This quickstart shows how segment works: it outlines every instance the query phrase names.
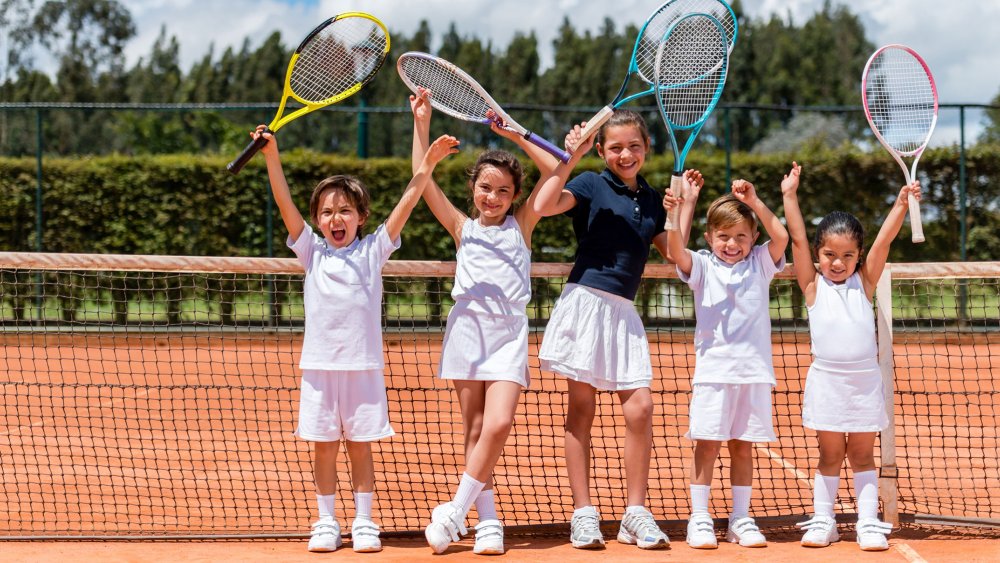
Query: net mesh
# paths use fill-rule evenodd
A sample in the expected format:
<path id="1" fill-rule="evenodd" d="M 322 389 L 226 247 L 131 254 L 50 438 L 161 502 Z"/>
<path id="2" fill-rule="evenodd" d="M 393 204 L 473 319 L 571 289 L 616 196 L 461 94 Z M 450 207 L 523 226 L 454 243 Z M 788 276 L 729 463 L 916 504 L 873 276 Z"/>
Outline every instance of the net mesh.
<path id="1" fill-rule="evenodd" d="M 678 21 L 662 44 L 657 57 L 656 92 L 662 117 L 666 120 L 671 128 L 687 129 L 703 122 L 714 107 L 726 80 L 728 68 L 728 58 L 725 38 L 715 19 L 706 16 L 692 15 Z"/>
<path id="2" fill-rule="evenodd" d="M 406 84 L 416 94 L 419 87 L 431 91 L 431 103 L 433 107 L 454 117 L 465 120 L 487 122 L 487 111 L 494 111 L 489 102 L 462 71 L 453 65 L 436 57 L 420 53 L 403 53 L 397 62 L 398 72 Z"/>
<path id="3" fill-rule="evenodd" d="M 928 141 L 934 125 L 937 112 L 937 97 L 930 72 L 919 58 L 907 49 L 899 47 L 888 47 L 878 52 L 871 61 L 864 82 L 864 102 L 871 125 L 894 150 L 905 155 L 911 155 L 922 149 Z"/>
<path id="4" fill-rule="evenodd" d="M 310 444 L 294 438 L 299 380 L 297 363 L 303 325 L 301 275 L 295 261 L 279 259 L 205 259 L 77 257 L 1 254 L 0 259 L 0 379 L 4 403 L 0 425 L 0 536 L 296 535 L 306 533 L 315 515 Z M 981 518 L 1000 518 L 989 492 L 1000 486 L 997 370 L 1000 365 L 1000 263 L 991 263 L 965 279 L 898 279 L 893 282 L 896 447 L 901 511 Z M 374 445 L 376 476 L 375 517 L 387 533 L 421 530 L 434 506 L 451 498 L 463 467 L 462 424 L 452 388 L 435 377 L 454 270 L 450 264 L 390 262 L 386 269 L 383 326 L 390 417 L 398 435 Z M 568 272 L 568 265 L 534 264 L 531 305 L 530 388 L 522 396 L 512 432 L 494 475 L 498 506 L 504 525 L 534 528 L 568 521 L 573 509 L 563 457 L 565 382 L 538 368 L 536 354 L 543 327 Z M 691 294 L 667 266 L 650 266 L 635 303 L 648 329 L 654 374 L 654 440 L 648 506 L 658 520 L 686 519 L 691 446 L 686 438 L 694 322 Z M 771 286 L 771 311 L 777 384 L 773 397 L 777 442 L 757 445 L 753 514 L 759 518 L 801 515 L 811 512 L 811 477 L 816 459 L 815 436 L 801 426 L 802 387 L 810 361 L 808 332 L 801 297 L 788 271 Z M 592 496 L 606 519 L 618 518 L 624 509 L 623 420 L 616 395 L 600 392 L 593 434 Z M 729 513 L 728 458 L 724 447 L 710 508 L 716 516 Z M 340 454 L 338 514 L 345 524 L 354 515 L 345 454 Z M 855 512 L 850 481 L 843 478 L 837 511 Z"/>
<path id="5" fill-rule="evenodd" d="M 292 92 L 306 102 L 319 103 L 342 94 L 360 84 L 366 83 L 379 68 L 386 54 L 389 40 L 383 29 L 373 21 L 364 17 L 350 16 L 338 18 L 300 46 L 300 51 L 292 69 L 289 84 Z"/>
<path id="6" fill-rule="evenodd" d="M 653 84 L 656 78 L 656 59 L 659 46 L 670 26 L 687 15 L 697 13 L 711 15 L 722 24 L 726 34 L 727 50 L 731 52 L 737 39 L 738 25 L 731 9 L 727 4 L 719 0 L 672 0 L 662 5 L 656 12 L 647 19 L 647 23 L 638 39 L 635 48 L 635 61 L 640 77 L 648 83 Z"/>

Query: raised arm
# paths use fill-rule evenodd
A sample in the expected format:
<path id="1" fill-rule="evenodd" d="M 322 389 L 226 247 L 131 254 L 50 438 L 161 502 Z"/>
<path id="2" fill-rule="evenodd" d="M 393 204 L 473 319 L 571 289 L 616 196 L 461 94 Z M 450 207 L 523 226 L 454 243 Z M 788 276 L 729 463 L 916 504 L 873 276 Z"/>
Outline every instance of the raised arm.
<path id="1" fill-rule="evenodd" d="M 797 196 L 801 171 L 801 167 L 793 161 L 791 170 L 784 177 L 781 183 L 781 188 L 787 229 L 791 239 L 793 266 L 799 288 L 807 295 L 807 303 L 811 303 L 810 294 L 815 282 L 817 274 L 808 239 L 804 219 L 801 212 Z"/>
<path id="2" fill-rule="evenodd" d="M 921 198 L 921 190 L 919 181 L 914 181 L 913 183 L 903 186 L 881 227 L 861 268 L 861 273 L 869 299 L 874 295 L 874 289 L 884 269 L 891 244 L 898 234 L 908 211 L 908 204 L 909 196 L 913 195 L 918 202 Z"/>
<path id="3" fill-rule="evenodd" d="M 292 240 L 298 240 L 305 227 L 305 222 L 300 212 L 292 200 L 287 182 L 283 172 L 277 140 L 271 132 L 264 133 L 266 125 L 258 125 L 255 131 L 250 134 L 255 140 L 262 135 L 270 141 L 260 149 L 264 156 L 267 168 L 269 181 L 273 195 L 283 221 Z"/>
<path id="4" fill-rule="evenodd" d="M 572 209 L 576 204 L 575 196 L 564 187 L 571 172 L 593 145 L 594 136 L 590 135 L 587 139 L 582 139 L 581 133 L 586 123 L 582 123 L 573 128 L 565 137 L 565 147 L 577 146 L 572 155 L 570 161 L 566 163 L 559 162 L 550 176 L 542 180 L 533 192 L 532 197 L 532 207 L 539 216 L 544 217 L 560 214 Z"/>
<path id="5" fill-rule="evenodd" d="M 421 89 L 419 96 L 411 95 L 409 99 L 414 120 L 411 166 L 415 175 L 429 147 L 429 133 L 432 110 L 430 102 L 431 92 Z M 451 235 L 457 246 L 460 239 L 461 229 L 467 216 L 449 201 L 441 188 L 431 177 L 429 183 L 423 191 L 423 196 L 434 216 Z"/>
<path id="6" fill-rule="evenodd" d="M 683 194 L 673 194 L 670 188 L 667 188 L 664 199 L 664 208 L 669 214 L 668 197 L 671 203 L 670 208 L 676 205 L 681 205 L 681 212 L 678 232 L 682 234 L 681 243 L 682 248 L 687 247 L 698 197 L 704 184 L 704 179 L 699 170 L 689 169 L 684 172 L 682 185 L 683 189 Z M 654 238 L 653 243 L 663 256 L 672 262 L 667 237 L 667 230 Z"/>
<path id="7" fill-rule="evenodd" d="M 778 264 L 782 259 L 788 243 L 789 237 L 788 232 L 777 217 L 757 195 L 753 184 L 743 179 L 733 181 L 732 191 L 736 198 L 748 205 L 757 216 L 770 239 L 768 246 L 768 252 L 774 264 Z"/>
<path id="8" fill-rule="evenodd" d="M 436 165 L 448 155 L 457 153 L 459 141 L 454 137 L 447 135 L 442 135 L 429 147 L 421 161 L 416 172 L 404 191 L 402 197 L 385 222 L 387 232 L 391 240 L 397 239 L 400 235 L 401 231 L 424 191 L 432 181 L 431 175 Z"/>

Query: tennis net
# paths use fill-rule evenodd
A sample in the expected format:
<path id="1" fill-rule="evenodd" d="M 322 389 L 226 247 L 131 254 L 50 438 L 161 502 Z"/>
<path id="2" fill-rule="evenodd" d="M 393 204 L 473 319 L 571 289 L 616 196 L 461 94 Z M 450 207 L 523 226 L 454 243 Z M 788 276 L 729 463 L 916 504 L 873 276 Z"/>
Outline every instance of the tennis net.
<path id="1" fill-rule="evenodd" d="M 298 536 L 307 532 L 315 514 L 310 445 L 294 438 L 299 380 L 297 363 L 303 324 L 300 267 L 289 259 L 0 253 L 0 377 L 4 404 L 0 430 L 0 537 Z M 1000 511 L 988 492 L 1000 486 L 997 369 L 1000 365 L 1000 262 L 967 264 L 890 264 L 877 295 L 883 368 L 894 381 L 894 427 L 879 439 L 885 516 L 903 521 L 923 515 L 996 525 Z M 374 444 L 376 475 L 375 517 L 388 534 L 421 530 L 435 505 L 449 499 L 463 469 L 462 422 L 452 389 L 435 376 L 454 272 L 454 263 L 390 262 L 386 268 L 383 319 L 388 396 L 395 437 Z M 497 503 L 504 525 L 529 531 L 564 526 L 573 511 L 563 457 L 565 385 L 557 376 L 539 370 L 536 353 L 547 317 L 566 280 L 570 265 L 536 263 L 532 273 L 530 388 L 523 394 L 511 436 L 495 472 Z M 686 438 L 694 321 L 691 293 L 668 265 L 649 265 L 636 304 L 648 330 L 654 373 L 654 446 L 647 504 L 657 519 L 672 523 L 687 519 L 691 444 Z M 814 434 L 801 426 L 802 388 L 811 357 L 804 305 L 789 269 L 771 287 L 771 310 L 777 386 L 773 396 L 777 442 L 757 445 L 753 514 L 763 522 L 786 523 L 811 511 L 811 480 L 817 455 Z M 616 395 L 601 392 L 593 432 L 592 494 L 607 519 L 619 518 L 624 508 L 623 420 Z M 728 515 L 728 458 L 724 448 L 711 501 L 714 515 Z M 338 514 L 343 523 L 354 515 L 345 454 L 341 453 Z M 837 512 L 855 513 L 849 479 L 843 479 Z"/>

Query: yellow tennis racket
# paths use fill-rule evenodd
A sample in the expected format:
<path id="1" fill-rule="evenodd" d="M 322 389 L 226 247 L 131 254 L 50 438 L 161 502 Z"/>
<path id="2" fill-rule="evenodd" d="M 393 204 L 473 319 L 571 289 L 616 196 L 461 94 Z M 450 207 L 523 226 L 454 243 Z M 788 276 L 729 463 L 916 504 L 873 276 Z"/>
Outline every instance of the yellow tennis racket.
<path id="1" fill-rule="evenodd" d="M 299 45 L 291 57 L 285 77 L 283 94 L 277 113 L 266 130 L 273 133 L 291 121 L 319 109 L 339 102 L 358 92 L 373 78 L 387 57 L 390 47 L 390 39 L 385 25 L 371 14 L 358 12 L 349 12 L 332 17 L 311 31 Z M 262 135 L 248 145 L 238 157 L 226 166 L 235 175 L 268 141 Z M 290 99 L 301 106 L 288 114 L 284 115 Z"/>

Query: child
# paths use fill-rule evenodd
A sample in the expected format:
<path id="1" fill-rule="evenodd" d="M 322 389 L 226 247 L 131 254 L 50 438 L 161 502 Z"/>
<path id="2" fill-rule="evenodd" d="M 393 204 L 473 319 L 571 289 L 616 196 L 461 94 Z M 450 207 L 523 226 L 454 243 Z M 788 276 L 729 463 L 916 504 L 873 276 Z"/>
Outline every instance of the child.
<path id="1" fill-rule="evenodd" d="M 855 492 L 858 506 L 857 541 L 863 551 L 888 550 L 887 536 L 892 526 L 878 520 L 878 484 L 873 452 L 876 435 L 890 424 L 884 403 L 882 379 L 879 367 L 872 300 L 876 285 L 884 269 L 891 242 L 898 234 L 908 209 L 908 195 L 920 198 L 919 181 L 903 186 L 866 257 L 863 253 L 864 231 L 858 218 L 843 212 L 834 212 L 824 217 L 817 228 L 811 253 L 797 197 L 800 169 L 797 164 L 782 183 L 786 219 L 791 236 L 795 276 L 806 301 L 814 360 L 807 374 L 802 415 L 804 426 L 817 431 L 820 455 L 814 482 L 814 517 L 798 526 L 806 530 L 801 542 L 803 546 L 822 547 L 839 540 L 833 508 L 839 486 L 840 469 L 846 456 L 853 471 Z M 819 263 L 818 273 L 813 261 L 814 255 Z"/>
<path id="2" fill-rule="evenodd" d="M 344 439 L 351 465 L 356 513 L 351 529 L 355 552 L 380 552 L 379 528 L 371 519 L 374 482 L 374 471 L 370 442 L 394 435 L 388 419 L 381 332 L 382 269 L 390 254 L 399 246 L 399 234 L 429 181 L 434 166 L 447 155 L 456 153 L 457 139 L 441 136 L 428 151 L 394 210 L 374 234 L 361 238 L 361 231 L 368 217 L 370 197 L 364 186 L 355 177 L 339 175 L 328 178 L 316 185 L 310 200 L 310 218 L 322 234 L 318 234 L 306 223 L 293 202 L 281 166 L 277 140 L 260 125 L 252 136 L 264 135 L 269 141 L 263 148 L 272 191 L 289 234 L 288 243 L 305 269 L 304 294 L 306 321 L 300 364 L 302 379 L 297 437 L 316 443 L 314 466 L 319 517 L 312 527 L 308 551 L 332 552 L 342 545 L 340 526 L 334 515 L 339 441 Z"/>
<path id="3" fill-rule="evenodd" d="M 652 243 L 666 256 L 665 216 L 660 197 L 639 174 L 649 149 L 649 136 L 643 118 L 633 111 L 618 109 L 592 140 L 580 140 L 581 127 L 577 126 L 567 135 L 566 146 L 579 145 L 568 164 L 559 164 L 553 176 L 542 184 L 533 206 L 542 217 L 567 212 L 572 218 L 578 246 L 574 268 L 548 322 L 539 355 L 542 368 L 566 377 L 568 388 L 568 406 L 566 424 L 566 463 L 575 510 L 571 522 L 571 544 L 577 548 L 599 548 L 604 545 L 599 515 L 590 498 L 590 442 L 598 389 L 617 392 L 625 417 L 625 467 L 627 486 L 627 503 L 617 540 L 646 549 L 666 548 L 669 541 L 645 506 L 651 452 L 653 403 L 650 388 L 653 376 L 645 330 L 633 304 Z M 585 172 L 566 184 L 569 173 L 594 143 L 607 168 L 600 174 Z M 690 181 L 700 181 L 700 176 L 691 176 Z"/>
<path id="4" fill-rule="evenodd" d="M 694 549 L 715 549 L 717 545 L 712 518 L 708 509 L 713 470 L 723 442 L 727 442 L 731 460 L 730 480 L 733 492 L 732 506 L 726 539 L 746 547 L 763 547 L 767 542 L 748 513 L 752 490 L 753 460 L 752 443 L 775 441 L 771 418 L 771 389 L 775 383 L 772 359 L 768 289 L 772 277 L 783 268 L 788 234 L 778 219 L 758 197 L 754 186 L 745 180 L 735 180 L 732 192 L 715 200 L 708 210 L 706 239 L 710 249 L 695 253 L 686 249 L 682 233 L 668 233 L 670 256 L 676 265 L 679 277 L 693 289 L 696 318 L 695 346 L 696 358 L 687 437 L 696 440 L 691 491 L 692 513 L 688 523 L 686 542 Z M 668 194 L 663 205 L 669 210 L 683 200 L 682 214 L 689 229 L 700 186 L 687 182 L 687 194 Z M 758 219 L 770 237 L 769 242 L 756 246 Z"/>
<path id="5" fill-rule="evenodd" d="M 513 211 L 512 205 L 520 193 L 523 174 L 519 161 L 507 151 L 484 151 L 470 172 L 469 184 L 475 210 L 471 218 L 454 206 L 433 180 L 423 195 L 430 209 L 453 238 L 457 248 L 457 268 L 452 296 L 456 302 L 448 317 L 438 376 L 453 381 L 462 413 L 467 466 L 453 500 L 435 508 L 425 534 L 435 553 L 442 553 L 465 532 L 464 520 L 474 502 L 478 515 L 474 554 L 504 554 L 503 531 L 494 503 L 492 473 L 509 435 L 522 388 L 527 387 L 528 325 L 526 306 L 530 298 L 530 240 L 539 217 L 532 208 L 533 194 L 526 203 Z M 414 117 L 413 166 L 417 166 L 427 149 L 432 109 L 428 97 L 433 94 L 422 90 L 419 96 L 409 97 Z M 544 179 L 556 165 L 556 159 L 519 136 L 493 125 L 491 129 L 519 145 L 536 163 Z"/>

